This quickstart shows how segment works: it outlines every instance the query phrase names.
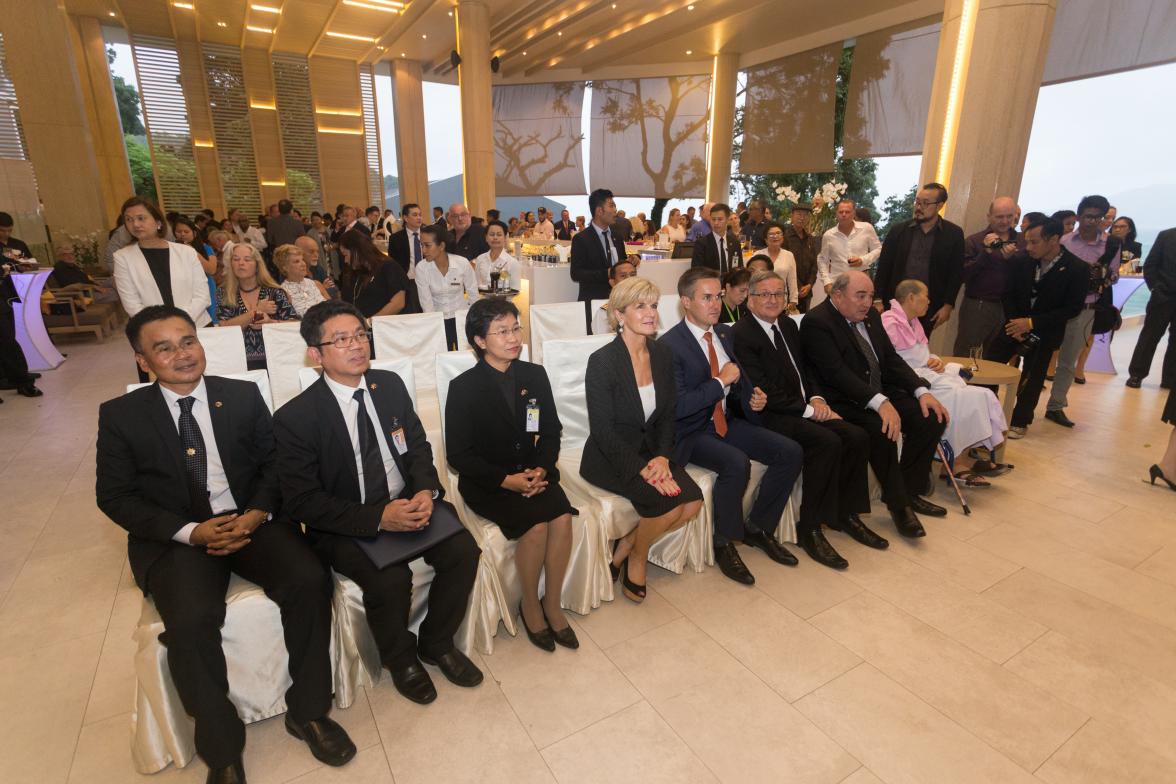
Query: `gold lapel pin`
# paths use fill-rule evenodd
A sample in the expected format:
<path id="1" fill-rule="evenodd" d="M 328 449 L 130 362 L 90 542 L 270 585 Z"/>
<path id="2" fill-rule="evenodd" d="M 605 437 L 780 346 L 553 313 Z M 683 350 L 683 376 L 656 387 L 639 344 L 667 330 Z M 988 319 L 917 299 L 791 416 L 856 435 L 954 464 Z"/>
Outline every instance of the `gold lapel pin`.
<path id="1" fill-rule="evenodd" d="M 216 406 L 214 407 L 220 408 L 224 405 L 221 401 L 215 401 L 214 405 Z"/>
<path id="2" fill-rule="evenodd" d="M 193 448 L 188 448 L 185 453 L 189 456 L 195 456 L 196 452 L 197 451 Z"/>
<path id="3" fill-rule="evenodd" d="M 527 388 L 523 388 L 520 392 L 520 396 L 526 396 L 528 392 Z"/>
<path id="4" fill-rule="evenodd" d="M 375 383 L 371 383 L 370 385 L 370 389 L 374 391 L 375 390 L 376 390 L 378 385 Z"/>

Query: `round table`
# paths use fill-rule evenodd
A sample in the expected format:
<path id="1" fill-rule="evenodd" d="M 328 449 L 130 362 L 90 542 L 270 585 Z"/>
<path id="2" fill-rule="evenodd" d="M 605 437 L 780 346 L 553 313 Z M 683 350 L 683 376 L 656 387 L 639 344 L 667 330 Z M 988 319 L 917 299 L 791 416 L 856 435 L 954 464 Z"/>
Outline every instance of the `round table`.
<path id="1" fill-rule="evenodd" d="M 1021 373 L 1019 369 L 1003 363 L 981 359 L 978 363 L 979 370 L 974 372 L 968 383 L 972 385 L 993 386 L 998 387 L 997 396 L 1001 401 L 1006 421 L 1010 423 Z M 966 357 L 945 356 L 940 359 L 945 363 L 954 362 L 967 369 L 972 368 L 972 360 Z M 1007 437 L 996 449 L 996 460 L 1003 462 L 1004 451 L 1008 441 Z"/>

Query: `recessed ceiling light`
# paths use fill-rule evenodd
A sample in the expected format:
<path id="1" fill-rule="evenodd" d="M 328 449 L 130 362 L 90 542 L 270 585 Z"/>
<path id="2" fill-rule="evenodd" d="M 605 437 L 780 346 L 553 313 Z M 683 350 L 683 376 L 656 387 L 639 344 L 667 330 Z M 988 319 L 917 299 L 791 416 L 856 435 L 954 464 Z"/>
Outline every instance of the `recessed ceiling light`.
<path id="1" fill-rule="evenodd" d="M 372 37 L 329 31 L 325 34 L 330 37 L 374 43 L 376 39 Z"/>
<path id="2" fill-rule="evenodd" d="M 358 0 L 343 0 L 343 4 L 355 7 L 364 8 L 370 10 L 375 10 L 388 13 L 399 13 L 399 9 L 382 5 L 376 5 L 366 2 L 361 2 Z"/>
<path id="3" fill-rule="evenodd" d="M 189 2 L 173 2 L 173 6 L 179 8 L 187 10 L 194 10 L 194 4 Z"/>
<path id="4" fill-rule="evenodd" d="M 453 17 L 453 12 L 451 11 L 449 11 L 448 14 L 449 17 Z"/>
<path id="5" fill-rule="evenodd" d="M 562 37 L 562 31 L 557 31 L 557 37 Z"/>
<path id="6" fill-rule="evenodd" d="M 225 28 L 227 27 L 227 23 L 222 21 L 218 21 L 217 24 L 218 27 Z"/>
<path id="7" fill-rule="evenodd" d="M 616 9 L 617 8 L 617 4 L 613 3 L 611 6 L 612 9 Z"/>
<path id="8" fill-rule="evenodd" d="M 523 51 L 522 54 L 523 56 L 527 56 L 527 52 L 525 51 Z"/>
<path id="9" fill-rule="evenodd" d="M 247 25 L 246 28 L 249 32 L 250 31 L 267 34 L 272 34 L 274 30 L 267 28 L 257 26 Z"/>
<path id="10" fill-rule="evenodd" d="M 400 55 L 402 58 L 406 56 L 406 54 L 405 52 L 401 52 Z"/>
<path id="11" fill-rule="evenodd" d="M 278 7 L 256 4 L 252 4 L 251 8 L 256 11 L 265 13 L 280 14 L 282 9 Z"/>
<path id="12" fill-rule="evenodd" d="M 111 11 L 107 13 L 109 17 L 116 17 L 116 13 L 113 11 Z"/>
<path id="13" fill-rule="evenodd" d="M 695 7 L 693 4 L 687 6 L 687 10 L 689 11 L 693 11 Z"/>
<path id="14" fill-rule="evenodd" d="M 377 49 L 381 51 L 385 51 L 386 47 L 382 46 L 377 46 Z"/>
<path id="15" fill-rule="evenodd" d="M 691 55 L 693 54 L 692 50 L 686 50 L 686 55 Z"/>
<path id="16" fill-rule="evenodd" d="M 427 39 L 427 34 L 422 34 L 421 37 L 423 39 Z"/>

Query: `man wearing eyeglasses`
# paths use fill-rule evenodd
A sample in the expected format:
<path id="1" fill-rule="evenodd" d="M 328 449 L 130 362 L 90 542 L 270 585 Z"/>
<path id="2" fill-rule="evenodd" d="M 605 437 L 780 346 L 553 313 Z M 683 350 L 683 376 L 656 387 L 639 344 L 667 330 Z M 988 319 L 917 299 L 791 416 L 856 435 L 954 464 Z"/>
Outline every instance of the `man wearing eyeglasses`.
<path id="1" fill-rule="evenodd" d="M 447 679 L 459 686 L 474 687 L 484 679 L 482 673 L 454 644 L 453 639 L 463 619 L 478 569 L 479 547 L 457 520 L 454 508 L 440 499 L 443 495 L 430 446 L 403 381 L 393 372 L 370 369 L 370 334 L 361 313 L 351 304 L 332 299 L 309 308 L 299 326 L 312 362 L 323 367 L 322 377 L 277 412 L 274 423 L 278 452 L 278 480 L 290 518 L 305 523 L 312 544 L 333 569 L 354 581 L 363 592 L 365 612 L 384 667 L 390 669 L 395 687 L 405 697 L 422 705 L 433 701 L 438 694 L 422 663 L 438 666 Z M 428 595 L 428 614 L 420 626 L 419 639 L 408 629 L 413 579 L 409 563 L 420 556 L 436 571 Z"/>
<path id="2" fill-rule="evenodd" d="M 926 335 L 949 320 L 962 282 L 965 242 L 963 231 L 959 226 L 939 216 L 948 198 L 946 187 L 938 183 L 928 183 L 917 192 L 912 220 L 891 229 L 883 242 L 874 281 L 877 298 L 875 304 L 879 311 L 894 297 L 895 286 L 903 280 L 916 279 L 927 285 L 930 301 L 927 315 L 920 319 Z"/>

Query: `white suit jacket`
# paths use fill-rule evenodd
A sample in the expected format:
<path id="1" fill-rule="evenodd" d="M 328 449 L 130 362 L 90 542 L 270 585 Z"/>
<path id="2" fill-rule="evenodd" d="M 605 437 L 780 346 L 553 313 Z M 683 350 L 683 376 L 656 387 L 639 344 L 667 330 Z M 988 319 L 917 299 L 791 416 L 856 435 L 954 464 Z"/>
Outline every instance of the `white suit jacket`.
<path id="1" fill-rule="evenodd" d="M 189 314 L 198 327 L 210 325 L 211 319 L 208 310 L 211 300 L 207 277 L 196 253 L 193 249 L 185 245 L 169 242 L 170 273 L 174 304 Z M 123 307 L 130 317 L 147 306 L 163 304 L 163 298 L 139 246 L 135 243 L 116 251 L 113 258 L 113 271 L 116 287 Z"/>

